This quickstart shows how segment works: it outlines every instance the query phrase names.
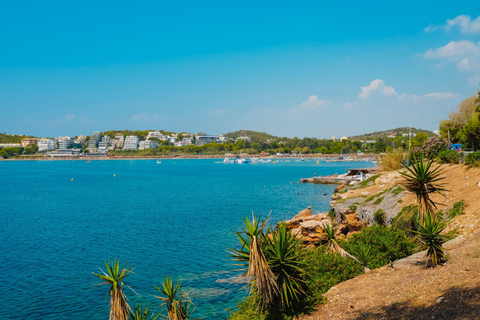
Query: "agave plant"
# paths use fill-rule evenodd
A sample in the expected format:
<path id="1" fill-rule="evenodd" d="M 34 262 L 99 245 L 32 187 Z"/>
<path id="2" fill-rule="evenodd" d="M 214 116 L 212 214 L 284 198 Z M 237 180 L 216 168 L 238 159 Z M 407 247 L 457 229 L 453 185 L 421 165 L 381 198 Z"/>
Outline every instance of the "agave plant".
<path id="1" fill-rule="evenodd" d="M 304 251 L 299 240 L 289 230 L 284 221 L 278 225 L 277 231 L 271 233 L 266 237 L 265 246 L 265 255 L 272 271 L 276 278 L 276 282 L 279 289 L 279 294 L 276 299 L 277 304 L 283 307 L 289 308 L 294 303 L 300 301 L 301 296 L 305 294 L 304 288 L 305 284 L 303 279 L 304 271 L 303 255 Z"/>
<path id="2" fill-rule="evenodd" d="M 260 216 L 256 217 L 252 212 L 252 220 L 247 218 L 243 219 L 244 223 L 244 228 L 242 232 L 235 232 L 242 246 L 240 250 L 230 249 L 233 259 L 238 262 L 240 266 L 243 266 L 244 276 L 252 280 L 250 294 L 255 290 L 258 295 L 263 307 L 272 302 L 279 293 L 279 289 L 276 282 L 276 278 L 271 269 L 264 254 L 262 245 L 266 241 L 266 237 L 263 231 L 268 221 L 270 215 L 260 224 Z"/>
<path id="3" fill-rule="evenodd" d="M 446 226 L 446 222 L 442 221 L 438 218 L 434 216 L 426 215 L 423 223 L 420 221 L 417 222 L 417 227 L 418 231 L 412 231 L 419 235 L 422 250 L 426 250 L 427 266 L 435 268 L 439 264 L 441 264 L 446 261 L 445 250 L 443 246 L 447 239 L 442 233 Z"/>
<path id="4" fill-rule="evenodd" d="M 364 272 L 366 273 L 370 271 L 370 270 L 367 266 L 367 265 L 374 257 L 372 248 L 368 246 L 362 246 L 360 250 L 356 253 L 359 262 L 361 263 L 364 268 Z"/>
<path id="5" fill-rule="evenodd" d="M 166 277 L 161 285 L 163 287 L 161 288 L 154 286 L 157 290 L 161 292 L 163 296 L 154 296 L 157 298 L 165 302 L 166 307 L 169 320 L 186 320 L 190 318 L 191 313 L 194 309 L 190 309 L 191 302 L 185 299 L 189 294 L 181 290 L 180 278 L 175 285 L 170 277 Z"/>
<path id="6" fill-rule="evenodd" d="M 110 311 L 109 320 L 128 320 L 129 314 L 132 311 L 126 300 L 128 300 L 123 292 L 124 279 L 133 271 L 133 265 L 127 267 L 128 263 L 121 267 L 117 257 L 114 261 L 104 262 L 107 270 L 106 272 L 99 268 L 102 274 L 97 274 L 92 272 L 93 274 L 104 281 L 104 282 L 97 285 L 110 285 L 110 288 L 107 297 L 110 295 Z"/>
<path id="7" fill-rule="evenodd" d="M 129 311 L 129 320 L 156 320 L 159 316 L 160 314 L 155 315 L 153 314 L 150 315 L 150 307 L 148 304 L 145 309 L 143 309 L 141 304 L 137 304 L 136 306 L 135 304 L 133 311 Z"/>
<path id="8" fill-rule="evenodd" d="M 400 172 L 405 178 L 404 186 L 409 191 L 415 194 L 417 198 L 417 202 L 419 206 L 419 218 L 422 223 L 424 223 L 426 215 L 434 215 L 438 203 L 434 202 L 430 197 L 430 193 L 438 193 L 442 195 L 445 190 L 441 181 L 445 178 L 442 177 L 443 169 L 440 165 L 434 168 L 432 167 L 434 159 L 432 158 L 425 162 L 422 155 L 419 161 L 415 157 L 415 160 L 411 167 L 405 167 L 410 172 Z"/>
<path id="9" fill-rule="evenodd" d="M 343 257 L 347 257 L 351 258 L 356 261 L 359 262 L 357 258 L 350 254 L 341 247 L 338 243 L 336 237 L 336 235 L 338 231 L 338 227 L 335 223 L 331 223 L 329 224 L 327 223 L 323 225 L 323 231 L 324 231 L 327 238 L 327 243 L 325 249 L 325 253 L 339 254 Z"/>

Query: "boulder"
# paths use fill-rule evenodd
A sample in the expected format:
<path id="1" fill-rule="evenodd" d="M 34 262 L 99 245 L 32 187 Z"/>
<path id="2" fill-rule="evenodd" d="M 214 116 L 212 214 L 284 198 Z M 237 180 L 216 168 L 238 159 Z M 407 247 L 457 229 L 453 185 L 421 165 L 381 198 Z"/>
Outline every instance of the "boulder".
<path id="1" fill-rule="evenodd" d="M 478 188 L 480 188 L 480 180 L 478 183 Z"/>
<path id="2" fill-rule="evenodd" d="M 326 241 L 327 239 L 323 231 L 323 227 L 326 223 L 330 223 L 328 217 L 328 213 L 312 214 L 310 207 L 302 211 L 289 221 L 286 221 L 287 226 L 290 228 L 292 235 L 295 235 L 298 239 L 302 239 L 305 244 L 309 246 L 315 246 L 320 244 Z"/>
<path id="3" fill-rule="evenodd" d="M 345 187 L 345 184 L 344 183 L 339 186 L 335 188 L 334 193 L 337 193 Z"/>
<path id="4" fill-rule="evenodd" d="M 297 220 L 302 219 L 313 215 L 312 214 L 311 208 L 313 207 L 308 207 L 308 208 L 299 212 L 299 214 L 298 214 L 291 219 L 292 220 Z"/>
<path id="5" fill-rule="evenodd" d="M 370 194 L 370 192 L 368 191 L 363 191 L 359 194 L 362 196 L 369 196 Z"/>

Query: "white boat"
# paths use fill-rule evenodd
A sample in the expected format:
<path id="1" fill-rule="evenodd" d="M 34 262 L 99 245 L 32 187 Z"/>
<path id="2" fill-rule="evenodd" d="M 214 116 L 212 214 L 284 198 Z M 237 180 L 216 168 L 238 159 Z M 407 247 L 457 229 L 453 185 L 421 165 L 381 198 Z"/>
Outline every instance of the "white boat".
<path id="1" fill-rule="evenodd" d="M 157 160 L 157 164 L 161 164 L 162 163 L 161 160 Z"/>

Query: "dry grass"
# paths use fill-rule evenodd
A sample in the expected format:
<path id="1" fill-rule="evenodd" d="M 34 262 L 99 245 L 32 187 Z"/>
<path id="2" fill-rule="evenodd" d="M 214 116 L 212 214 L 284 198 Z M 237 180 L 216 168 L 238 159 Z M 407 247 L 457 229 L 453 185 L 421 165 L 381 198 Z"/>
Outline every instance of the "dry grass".
<path id="1" fill-rule="evenodd" d="M 397 150 L 392 151 L 385 154 L 380 155 L 378 161 L 380 168 L 384 171 L 388 171 L 397 170 L 401 168 L 402 168 L 402 161 L 406 158 L 405 153 L 404 153 L 402 148 L 398 148 Z"/>

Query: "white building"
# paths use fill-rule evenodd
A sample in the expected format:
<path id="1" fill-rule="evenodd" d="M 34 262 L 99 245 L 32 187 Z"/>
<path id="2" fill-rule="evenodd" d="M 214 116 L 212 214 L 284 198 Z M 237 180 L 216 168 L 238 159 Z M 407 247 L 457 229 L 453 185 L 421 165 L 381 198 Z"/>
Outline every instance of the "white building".
<path id="1" fill-rule="evenodd" d="M 130 135 L 132 136 L 127 136 L 124 143 L 124 150 L 137 150 L 139 145 L 139 140 L 137 136 Z"/>
<path id="2" fill-rule="evenodd" d="M 54 139 L 40 139 L 37 143 L 38 149 L 39 147 L 38 151 L 48 151 L 56 149 L 56 144 Z"/>
<path id="3" fill-rule="evenodd" d="M 98 148 L 100 139 L 100 133 L 99 131 L 95 131 L 91 137 L 90 136 L 88 147 L 89 150 L 95 150 Z"/>
<path id="4" fill-rule="evenodd" d="M 110 145 L 111 140 L 110 137 L 105 135 L 106 136 L 103 136 L 99 143 L 98 147 L 99 151 L 104 151 L 108 149 Z"/>
<path id="5" fill-rule="evenodd" d="M 405 133 L 401 135 L 404 137 L 408 137 L 409 135 L 409 133 Z M 411 133 L 410 135 L 411 137 L 415 137 L 417 135 L 415 133 Z"/>
<path id="6" fill-rule="evenodd" d="M 158 148 L 158 141 L 154 140 L 147 140 L 145 141 L 140 141 L 139 144 L 139 150 L 143 150 L 148 149 Z"/>
<path id="7" fill-rule="evenodd" d="M 169 143 L 174 144 L 177 140 L 175 136 L 170 137 L 168 139 Z"/>
<path id="8" fill-rule="evenodd" d="M 146 140 L 149 140 L 150 138 L 154 138 L 164 141 L 166 141 L 168 138 L 169 137 L 163 134 L 158 131 L 153 131 L 149 132 L 146 138 Z"/>
<path id="9" fill-rule="evenodd" d="M 74 139 L 68 136 L 60 136 L 56 138 L 55 138 L 57 142 L 58 146 L 58 149 L 62 150 L 71 149 L 73 146 Z"/>
<path id="10" fill-rule="evenodd" d="M 123 135 L 121 134 L 117 134 L 113 140 L 111 141 L 111 145 L 110 149 L 116 150 L 119 149 L 123 149 L 124 147 L 124 140 L 125 140 Z"/>
<path id="11" fill-rule="evenodd" d="M 86 141 L 86 140 L 85 136 L 81 135 L 80 135 L 75 139 L 74 143 L 77 144 L 79 144 L 83 146 L 85 145 Z"/>
<path id="12" fill-rule="evenodd" d="M 0 148 L 5 148 L 16 147 L 20 147 L 18 148 L 22 147 L 22 144 L 21 143 L 0 143 Z"/>

